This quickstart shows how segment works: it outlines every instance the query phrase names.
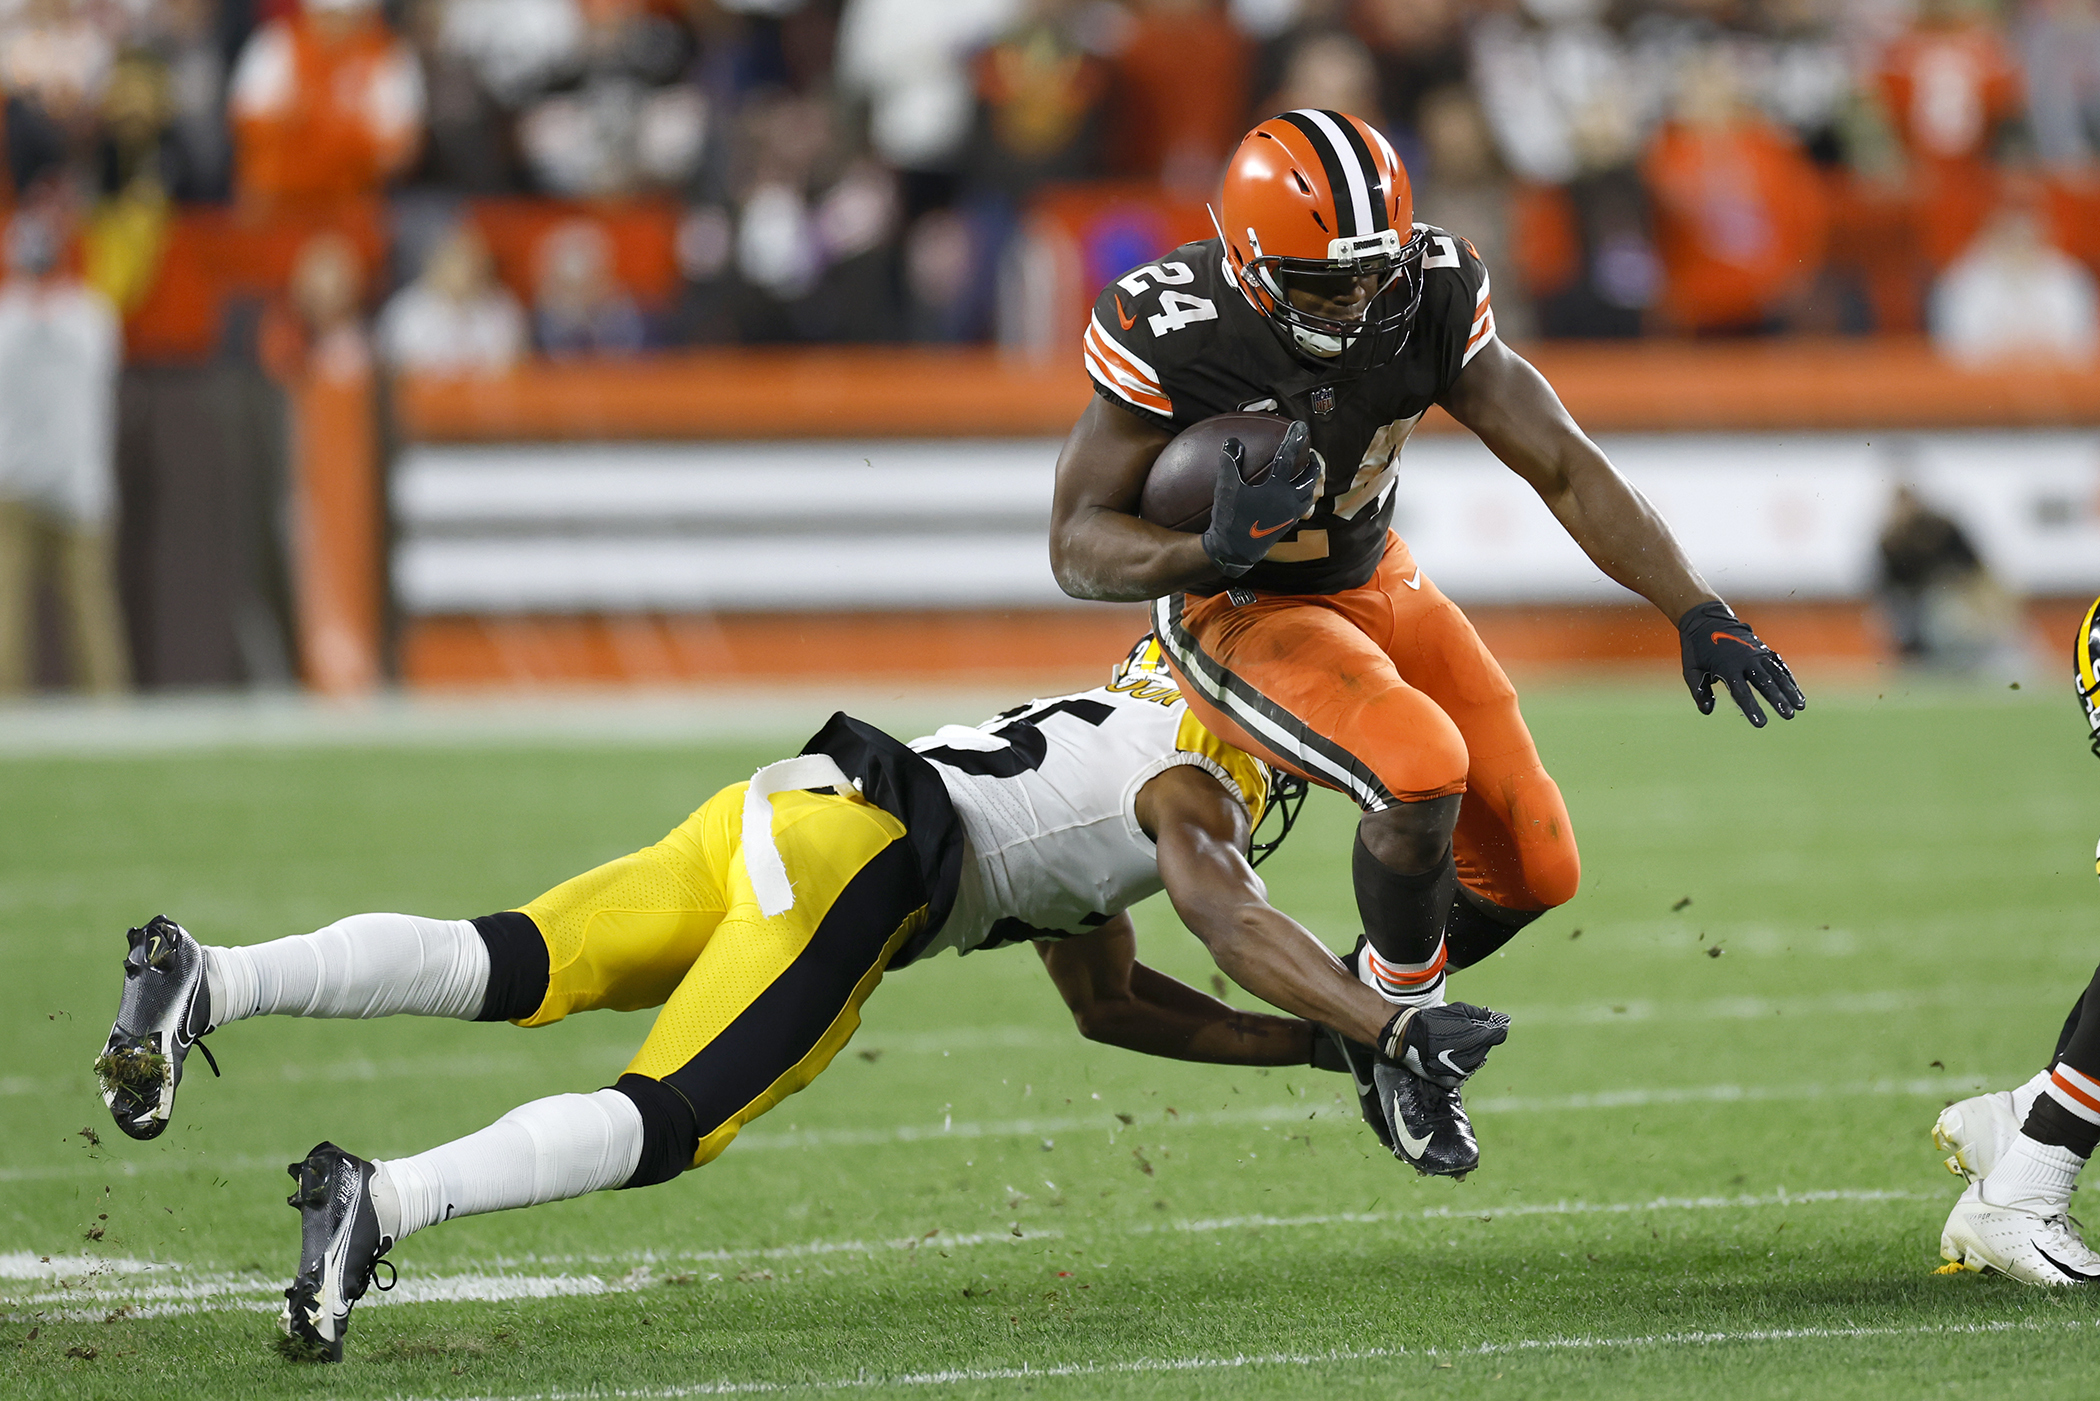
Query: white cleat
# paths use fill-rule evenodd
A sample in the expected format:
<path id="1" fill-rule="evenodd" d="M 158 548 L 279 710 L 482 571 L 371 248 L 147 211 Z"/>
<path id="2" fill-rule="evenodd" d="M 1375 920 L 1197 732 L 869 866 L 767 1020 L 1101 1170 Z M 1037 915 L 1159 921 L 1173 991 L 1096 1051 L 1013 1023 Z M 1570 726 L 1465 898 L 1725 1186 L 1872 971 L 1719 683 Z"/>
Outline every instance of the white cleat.
<path id="1" fill-rule="evenodd" d="M 2067 1215 L 2040 1216 L 2028 1211 L 1994 1207 L 1982 1199 L 1980 1185 L 1972 1185 L 1961 1195 L 1942 1232 L 1941 1255 L 1955 1266 L 1975 1271 L 1995 1271 L 2023 1283 L 2055 1286 L 2100 1284 L 2100 1254 L 2088 1247 Z"/>
<path id="2" fill-rule="evenodd" d="M 1961 1100 L 1942 1110 L 1932 1129 L 1933 1142 L 1946 1156 L 1946 1169 L 1973 1185 L 1987 1176 L 2020 1131 L 2025 1117 L 2017 1111 L 2014 1091 L 1998 1091 Z"/>
<path id="3" fill-rule="evenodd" d="M 2049 1082 L 2049 1071 L 2043 1071 L 2011 1090 L 1983 1094 L 1956 1102 L 1942 1111 L 1932 1130 L 1933 1143 L 1947 1156 L 1947 1170 L 1973 1184 L 1988 1175 L 2018 1135 L 2036 1101 Z"/>

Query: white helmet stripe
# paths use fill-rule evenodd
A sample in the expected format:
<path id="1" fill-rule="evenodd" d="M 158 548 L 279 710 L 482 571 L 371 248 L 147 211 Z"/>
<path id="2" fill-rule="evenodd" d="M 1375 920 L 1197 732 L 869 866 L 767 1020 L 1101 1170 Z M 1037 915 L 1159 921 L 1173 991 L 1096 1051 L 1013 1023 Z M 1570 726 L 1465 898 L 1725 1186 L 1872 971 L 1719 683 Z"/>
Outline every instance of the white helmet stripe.
<path id="1" fill-rule="evenodd" d="M 1329 113 L 1319 109 L 1299 109 L 1292 115 L 1306 118 L 1326 140 L 1334 156 L 1331 168 L 1337 166 L 1345 173 L 1356 231 L 1369 232 L 1375 227 L 1371 191 L 1377 184 L 1376 173 L 1366 171 L 1352 144 Z M 1336 191 L 1338 198 L 1344 193 Z"/>

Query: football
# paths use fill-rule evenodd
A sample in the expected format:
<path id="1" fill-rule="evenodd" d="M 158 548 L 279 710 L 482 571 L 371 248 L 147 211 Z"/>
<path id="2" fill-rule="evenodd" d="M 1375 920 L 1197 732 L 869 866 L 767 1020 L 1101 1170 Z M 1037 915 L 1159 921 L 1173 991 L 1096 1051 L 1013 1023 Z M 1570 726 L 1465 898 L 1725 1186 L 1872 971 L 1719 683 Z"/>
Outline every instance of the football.
<path id="1" fill-rule="evenodd" d="M 1184 430 L 1162 449 L 1148 473 L 1142 490 L 1139 515 L 1148 522 L 1179 532 L 1199 533 L 1208 527 L 1224 442 L 1235 437 L 1241 441 L 1252 481 L 1262 480 L 1291 420 L 1272 413 L 1236 412 L 1209 417 Z"/>

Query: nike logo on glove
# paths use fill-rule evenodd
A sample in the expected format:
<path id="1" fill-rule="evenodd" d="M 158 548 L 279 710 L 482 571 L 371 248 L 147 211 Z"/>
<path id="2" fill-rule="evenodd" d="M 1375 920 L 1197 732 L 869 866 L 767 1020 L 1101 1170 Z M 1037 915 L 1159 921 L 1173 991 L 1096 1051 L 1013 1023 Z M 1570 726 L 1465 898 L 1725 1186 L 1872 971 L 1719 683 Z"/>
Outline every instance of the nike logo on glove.
<path id="1" fill-rule="evenodd" d="M 1732 634 L 1719 631 L 1715 631 L 1710 634 L 1711 639 L 1715 641 L 1730 641 L 1754 650 L 1756 645 Z"/>
<path id="2" fill-rule="evenodd" d="M 1273 526 L 1263 527 L 1258 524 L 1249 527 L 1249 533 L 1251 538 L 1259 539 L 1298 524 L 1297 519 L 1293 518 Z"/>
<path id="3" fill-rule="evenodd" d="M 1136 318 L 1126 313 L 1120 300 L 1120 296 L 1114 296 L 1114 300 L 1118 317 L 1122 328 L 1127 331 L 1134 327 Z"/>

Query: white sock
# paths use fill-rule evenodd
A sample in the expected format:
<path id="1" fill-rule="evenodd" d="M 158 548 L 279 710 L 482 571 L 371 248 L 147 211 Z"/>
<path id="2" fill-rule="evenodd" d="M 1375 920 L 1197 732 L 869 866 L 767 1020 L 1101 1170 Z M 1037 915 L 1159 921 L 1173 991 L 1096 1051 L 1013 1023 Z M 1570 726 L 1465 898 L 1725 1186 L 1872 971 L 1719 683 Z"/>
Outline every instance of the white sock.
<path id="1" fill-rule="evenodd" d="M 1396 1007 L 1426 1007 L 1444 1005 L 1446 981 L 1444 973 L 1447 957 L 1445 946 L 1441 938 L 1430 959 L 1420 964 L 1396 964 L 1381 958 L 1367 942 L 1358 961 L 1358 979 Z"/>
<path id="2" fill-rule="evenodd" d="M 2024 1124 L 2036 1101 L 2050 1083 L 2051 1072 L 2045 1069 L 2011 1091 L 2014 1114 L 2017 1122 Z"/>
<path id="3" fill-rule="evenodd" d="M 616 1090 L 606 1089 L 590 1094 L 565 1094 L 537 1100 L 516 1108 L 488 1128 L 412 1157 L 380 1162 L 372 1186 L 381 1232 L 396 1241 L 438 1221 L 572 1198 L 625 1183 L 638 1167 L 643 1144 L 642 1119 L 632 1100 Z"/>
<path id="4" fill-rule="evenodd" d="M 213 1027 L 258 1015 L 369 1018 L 405 1013 L 473 1020 L 481 1010 L 491 968 L 486 946 L 471 921 L 429 919 L 404 914 L 376 913 L 352 916 L 313 933 L 241 947 L 204 947 Z"/>
<path id="5" fill-rule="evenodd" d="M 2039 1143 L 2021 1133 L 1983 1181 L 1978 1195 L 1989 1206 L 2030 1212 L 2043 1218 L 2066 1212 L 2075 1181 L 2086 1161 L 2062 1146 Z"/>

